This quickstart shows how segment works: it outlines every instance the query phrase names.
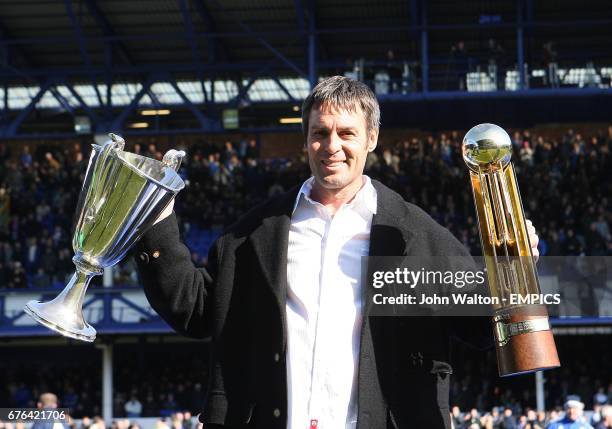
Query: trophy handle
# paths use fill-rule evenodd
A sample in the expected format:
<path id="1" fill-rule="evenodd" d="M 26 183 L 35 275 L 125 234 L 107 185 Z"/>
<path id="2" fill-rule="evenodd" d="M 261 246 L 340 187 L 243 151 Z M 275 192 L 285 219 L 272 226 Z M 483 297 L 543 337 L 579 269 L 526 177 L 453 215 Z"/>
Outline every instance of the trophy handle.
<path id="1" fill-rule="evenodd" d="M 118 135 L 113 133 L 108 133 L 110 140 L 111 138 L 111 143 L 109 147 L 115 150 L 124 150 L 125 145 L 125 141 L 122 137 Z"/>
<path id="2" fill-rule="evenodd" d="M 162 162 L 168 167 L 173 169 L 177 172 L 180 167 L 182 160 L 186 154 L 185 151 L 178 151 L 174 149 L 170 149 L 172 150 L 167 151 L 163 158 Z"/>

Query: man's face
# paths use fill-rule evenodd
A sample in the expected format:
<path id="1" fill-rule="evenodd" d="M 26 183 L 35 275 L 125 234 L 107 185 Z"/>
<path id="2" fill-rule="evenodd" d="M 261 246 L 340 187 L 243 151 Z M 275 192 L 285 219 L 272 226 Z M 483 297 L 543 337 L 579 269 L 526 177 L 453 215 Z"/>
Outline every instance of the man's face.
<path id="1" fill-rule="evenodd" d="M 329 190 L 340 190 L 361 180 L 368 152 L 375 149 L 378 135 L 375 130 L 368 131 L 365 116 L 359 106 L 354 112 L 332 106 L 320 106 L 314 105 L 310 113 L 307 140 L 307 147 L 310 167 L 318 185 Z"/>
<path id="2" fill-rule="evenodd" d="M 575 421 L 579 419 L 582 413 L 582 410 L 578 407 L 568 407 L 566 412 L 569 419 Z"/>

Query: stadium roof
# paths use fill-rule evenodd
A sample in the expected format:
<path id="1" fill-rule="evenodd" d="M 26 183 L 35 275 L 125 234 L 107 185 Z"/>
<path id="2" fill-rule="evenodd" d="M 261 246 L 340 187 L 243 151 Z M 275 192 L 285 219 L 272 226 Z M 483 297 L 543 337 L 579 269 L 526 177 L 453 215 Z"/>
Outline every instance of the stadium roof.
<path id="1" fill-rule="evenodd" d="M 246 70 L 227 67 L 231 64 L 249 64 L 273 61 L 271 68 L 281 68 L 286 75 L 307 74 L 307 35 L 314 31 L 317 37 L 318 59 L 322 66 L 341 66 L 346 60 L 360 58 L 385 60 L 388 49 L 393 49 L 396 58 L 420 60 L 420 30 L 425 23 L 430 33 L 429 49 L 431 59 L 447 57 L 451 45 L 462 39 L 476 51 L 491 37 L 504 42 L 508 57 L 513 57 L 519 7 L 527 21 L 523 25 L 536 25 L 527 37 L 555 40 L 562 50 L 577 54 L 585 48 L 591 56 L 608 56 L 612 23 L 607 0 L 593 0 L 579 6 L 571 0 L 507 1 L 498 0 L 459 2 L 448 0 L 325 0 L 97 0 L 11 0 L 0 2 L 0 44 L 6 48 L 4 67 L 33 72 L 38 71 L 81 69 L 96 72 L 101 68 L 115 68 L 119 70 L 124 66 L 201 64 L 202 69 L 235 74 Z M 531 46 L 535 52 L 542 46 Z"/>
<path id="2" fill-rule="evenodd" d="M 298 104 L 319 77 L 357 69 L 373 71 L 390 66 L 388 50 L 392 50 L 395 63 L 409 68 L 414 87 L 393 100 L 419 99 L 419 92 L 445 91 L 451 64 L 450 48 L 462 39 L 476 64 L 486 63 L 488 39 L 495 39 L 504 49 L 499 62 L 505 68 L 505 90 L 525 89 L 515 65 L 524 61 L 535 78 L 545 73 L 542 46 L 546 41 L 555 41 L 561 66 L 569 71 L 562 84 L 581 86 L 593 80 L 591 69 L 596 69 L 598 78 L 610 80 L 612 24 L 608 0 L 594 0 L 578 5 L 572 0 L 483 0 L 464 2 L 446 0 L 154 0 L 4 0 L 0 4 L 0 109 L 9 111 L 0 121 L 0 135 L 12 138 L 33 113 L 46 109 L 57 115 L 42 118 L 71 124 L 66 115 L 86 114 L 95 122 L 105 122 L 104 128 L 116 129 L 140 106 L 176 106 L 192 112 L 203 129 L 206 119 L 198 115 L 201 104 L 218 123 L 220 115 L 210 104 L 239 108 L 253 104 Z M 481 70 L 468 77 L 468 91 L 490 91 L 497 88 Z M 106 110 L 105 118 L 96 118 L 96 110 Z M 277 121 L 279 110 L 275 110 L 272 122 Z M 59 128 L 54 121 L 48 128 Z"/>

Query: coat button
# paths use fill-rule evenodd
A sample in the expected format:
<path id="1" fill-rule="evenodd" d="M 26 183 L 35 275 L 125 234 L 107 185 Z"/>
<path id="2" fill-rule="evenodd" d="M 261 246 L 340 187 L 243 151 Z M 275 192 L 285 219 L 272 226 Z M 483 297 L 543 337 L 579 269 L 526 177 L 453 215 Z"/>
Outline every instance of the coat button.
<path id="1" fill-rule="evenodd" d="M 274 360 L 275 362 L 279 362 L 280 358 L 280 357 L 279 353 L 275 353 L 274 356 Z"/>
<path id="2" fill-rule="evenodd" d="M 145 264 L 149 262 L 149 255 L 145 252 L 141 252 L 139 255 L 139 260 L 140 258 L 141 262 L 145 263 Z"/>
<path id="3" fill-rule="evenodd" d="M 280 410 L 277 408 L 276 408 L 273 410 L 273 414 L 275 418 L 279 418 L 281 414 Z"/>
<path id="4" fill-rule="evenodd" d="M 156 250 L 156 252 L 155 250 L 152 254 L 152 257 L 156 259 L 159 258 L 160 254 L 160 252 Z"/>

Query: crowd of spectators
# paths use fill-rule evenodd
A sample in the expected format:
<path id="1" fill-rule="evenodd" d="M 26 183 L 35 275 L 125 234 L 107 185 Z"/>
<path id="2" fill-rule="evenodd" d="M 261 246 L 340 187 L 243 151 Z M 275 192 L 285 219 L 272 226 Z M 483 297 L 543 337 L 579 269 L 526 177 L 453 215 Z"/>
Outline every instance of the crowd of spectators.
<path id="1" fill-rule="evenodd" d="M 527 426 L 528 422 L 536 423 L 542 428 L 552 421 L 563 416 L 568 398 L 584 403 L 585 419 L 595 427 L 602 413 L 606 413 L 604 405 L 612 405 L 612 381 L 609 364 L 612 360 L 612 351 L 609 347 L 609 336 L 592 335 L 588 336 L 557 336 L 556 340 L 562 367 L 544 372 L 546 413 L 535 413 L 536 401 L 533 375 L 505 378 L 498 377 L 494 350 L 483 352 L 458 344 L 454 347 L 450 395 L 453 417 L 456 429 L 492 428 L 507 429 L 537 428 L 534 424 Z M 201 343 L 167 342 L 156 343 L 143 341 L 131 344 L 115 344 L 114 349 L 113 416 L 123 422 L 138 417 L 162 417 L 172 429 L 174 420 L 186 420 L 200 412 L 204 399 L 208 368 L 206 345 Z M 66 346 L 48 350 L 49 364 L 41 367 L 40 360 L 28 347 L 16 350 L 7 348 L 7 354 L 15 358 L 0 362 L 0 403 L 7 407 L 35 407 L 38 396 L 45 391 L 55 392 L 59 398 L 59 406 L 69 408 L 73 418 L 81 419 L 88 416 L 93 418 L 85 422 L 96 423 L 93 417 L 101 415 L 101 385 L 100 372 L 90 370 L 101 366 L 100 352 L 90 347 Z M 105 429 L 94 425 L 92 429 Z"/>
<path id="2" fill-rule="evenodd" d="M 95 415 L 91 417 L 86 415 L 80 419 L 76 420 L 70 415 L 67 422 L 60 426 L 64 429 L 142 429 L 142 426 L 136 421 L 125 418 L 117 418 L 108 423 L 99 415 Z M 202 424 L 189 411 L 185 412 L 177 412 L 172 414 L 168 417 L 161 417 L 155 422 L 154 429 L 204 429 Z M 6 422 L 0 421 L 0 429 L 26 429 L 26 424 L 23 422 Z M 29 429 L 40 429 L 40 426 L 47 423 L 38 423 L 38 425 L 32 425 Z"/>
<path id="3" fill-rule="evenodd" d="M 587 414 L 583 412 L 584 404 L 576 399 L 569 399 L 563 408 L 546 411 L 537 411 L 530 407 L 517 415 L 511 408 L 495 407 L 488 411 L 481 412 L 475 408 L 463 411 L 457 406 L 453 407 L 451 413 L 452 425 L 454 429 L 560 429 L 567 428 L 590 429 L 607 429 L 612 427 L 612 405 L 598 405 L 594 411 Z"/>
<path id="4" fill-rule="evenodd" d="M 594 129 L 588 136 L 569 129 L 559 137 L 522 130 L 513 133 L 514 160 L 525 211 L 539 231 L 541 255 L 611 255 L 612 251 L 610 196 L 612 189 L 609 173 L 612 169 L 610 150 L 612 146 L 612 126 L 605 130 Z M 73 271 L 71 241 L 72 221 L 88 157 L 79 144 L 64 148 L 39 146 L 33 151 L 25 145 L 14 155 L 5 144 L 0 144 L 0 288 L 61 287 Z M 310 175 L 305 152 L 298 152 L 293 159 L 264 159 L 259 156 L 259 146 L 255 140 L 244 139 L 219 146 L 208 142 L 195 143 L 186 148 L 188 153 L 180 172 L 189 184 L 177 199 L 176 210 L 181 220 L 181 229 L 187 236 L 194 231 L 218 231 L 234 221 L 249 208 L 268 197 L 298 184 Z M 448 228 L 476 255 L 480 252 L 479 236 L 467 171 L 461 155 L 461 131 L 424 136 L 416 136 L 382 144 L 367 158 L 366 173 L 394 189 L 406 199 L 422 207 L 437 221 Z M 116 283 L 137 285 L 133 262 L 128 260 L 115 268 Z M 162 150 L 153 143 L 144 148 L 138 143 L 127 149 L 161 160 Z M 197 263 L 205 263 L 206 248 L 193 253 Z"/>

